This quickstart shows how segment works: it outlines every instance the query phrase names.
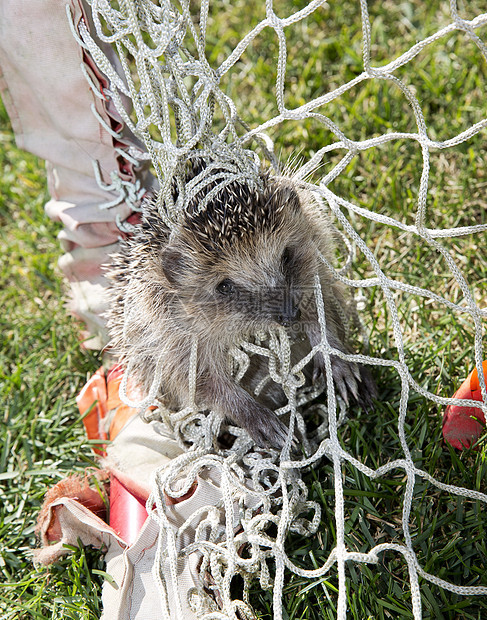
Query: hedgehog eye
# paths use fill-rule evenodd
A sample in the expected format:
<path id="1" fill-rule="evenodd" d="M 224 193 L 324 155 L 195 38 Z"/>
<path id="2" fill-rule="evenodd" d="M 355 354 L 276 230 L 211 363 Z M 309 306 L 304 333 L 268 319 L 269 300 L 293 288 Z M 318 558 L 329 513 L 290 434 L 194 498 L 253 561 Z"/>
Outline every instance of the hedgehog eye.
<path id="1" fill-rule="evenodd" d="M 234 283 L 229 279 L 227 278 L 222 281 L 218 284 L 216 288 L 217 292 L 221 294 L 226 296 L 230 295 L 234 293 L 235 289 Z"/>

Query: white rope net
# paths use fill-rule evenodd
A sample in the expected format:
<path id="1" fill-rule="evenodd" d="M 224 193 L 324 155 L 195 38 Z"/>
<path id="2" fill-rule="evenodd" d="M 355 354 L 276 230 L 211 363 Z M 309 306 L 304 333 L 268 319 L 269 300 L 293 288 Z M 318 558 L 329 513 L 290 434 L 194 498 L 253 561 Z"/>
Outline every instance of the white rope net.
<path id="1" fill-rule="evenodd" d="M 272 0 L 265 2 L 265 16 L 236 42 L 227 58 L 213 62 L 206 31 L 214 15 L 208 0 L 198 3 L 143 0 L 89 0 L 98 39 L 111 44 L 117 49 L 124 75 L 119 75 L 81 21 L 75 32 L 111 83 L 104 95 L 111 97 L 128 128 L 143 142 L 160 185 L 158 206 L 161 218 L 170 225 L 205 185 L 219 181 L 219 187 L 238 179 L 257 183 L 258 153 L 279 171 L 271 140 L 265 135 L 282 126 L 311 121 L 334 137 L 306 160 L 295 175 L 303 180 L 338 153 L 344 153 L 312 188 L 321 196 L 323 209 L 333 214 L 350 253 L 339 269 L 329 266 L 343 283 L 355 289 L 364 307 L 368 298 L 379 293 L 388 319 L 390 357 L 354 355 L 346 359 L 388 368 L 401 389 L 395 406 L 398 456 L 375 468 L 365 465 L 351 447 L 345 450 L 339 427 L 344 421 L 345 406 L 336 397 L 330 370 L 330 353 L 336 353 L 323 338 L 320 345 L 328 370 L 326 406 L 316 400 L 319 391 L 304 390 L 299 374 L 307 359 L 291 369 L 286 330 L 265 335 L 256 343 L 244 343 L 233 355 L 242 373 L 249 356 L 256 352 L 269 356 L 271 378 L 285 386 L 290 402 L 280 413 L 291 412 L 291 423 L 304 431 L 307 417 L 315 415 L 323 421 L 305 443 L 306 458 L 291 460 L 289 440 L 280 455 L 274 451 L 254 451 L 245 432 L 231 428 L 237 439 L 231 450 L 213 451 L 213 436 L 222 429 L 219 416 L 200 412 L 193 406 L 174 414 L 159 408 L 155 413 L 189 449 L 157 475 L 157 488 L 152 499 L 158 509 L 151 513 L 165 533 L 168 544 L 159 549 L 156 571 L 166 616 L 170 617 L 168 589 L 178 582 L 178 562 L 197 548 L 201 553 L 202 586 L 191 594 L 191 605 L 199 618 L 254 618 L 249 598 L 250 585 L 258 578 L 263 589 L 272 589 L 274 618 L 283 619 L 283 588 L 286 570 L 318 583 L 333 572 L 338 578 L 337 615 L 344 619 L 347 611 L 347 568 L 354 564 L 376 564 L 387 550 L 401 555 L 408 568 L 413 616 L 422 618 L 420 578 L 460 595 L 487 595 L 487 587 L 455 585 L 427 572 L 417 556 L 411 532 L 411 512 L 418 481 L 435 486 L 438 491 L 486 504 L 487 495 L 441 482 L 416 466 L 405 430 L 411 396 L 417 395 L 442 409 L 453 400 L 429 389 L 431 382 L 418 383 L 410 369 L 410 328 L 401 309 L 410 303 L 431 305 L 438 316 L 456 316 L 472 325 L 472 355 L 479 373 L 483 403 L 462 400 L 463 405 L 479 406 L 487 414 L 487 394 L 482 372 L 482 332 L 487 312 L 448 243 L 487 231 L 487 225 L 473 221 L 452 227 L 429 226 L 430 168 L 432 157 L 471 140 L 487 127 L 487 119 L 479 120 L 440 141 L 431 135 L 416 91 L 405 70 L 428 48 L 458 32 L 487 62 L 487 48 L 481 37 L 487 23 L 487 12 L 465 20 L 452 0 L 446 21 L 437 30 L 385 64 L 372 62 L 373 30 L 366 0 L 360 2 L 362 37 L 362 71 L 347 82 L 329 89 L 324 78 L 316 98 L 289 106 L 288 49 L 287 40 L 290 30 L 324 9 L 325 1 L 313 0 L 298 11 L 291 2 L 275 9 Z M 413 145 L 423 153 L 415 206 L 409 220 L 379 213 L 330 189 L 362 153 L 394 143 Z M 359 552 L 346 545 L 345 464 L 373 480 L 400 470 L 406 478 L 404 494 L 397 499 L 402 506 L 402 541 L 371 543 L 368 550 Z M 401 94 L 413 111 L 415 128 L 410 131 L 391 131 L 359 140 L 347 136 L 336 121 L 326 115 L 327 106 L 370 81 L 381 81 Z M 225 93 L 233 73 L 264 30 L 272 30 L 277 44 L 274 88 L 276 113 L 255 127 L 246 115 L 245 101 L 235 102 Z M 437 292 L 420 286 L 406 274 L 389 273 L 359 233 L 358 221 L 387 227 L 411 246 L 417 243 L 440 256 L 449 275 L 449 287 Z M 306 571 L 291 561 L 285 550 L 290 532 L 312 537 L 320 524 L 321 504 L 308 500 L 308 490 L 301 477 L 310 467 L 327 459 L 333 464 L 336 543 L 323 564 Z M 224 502 L 193 515 L 177 532 L 165 517 L 165 495 L 183 496 L 203 472 L 219 482 Z M 184 186 L 184 163 L 194 157 L 203 158 L 208 165 L 192 184 Z M 350 275 L 356 247 L 368 266 L 362 277 Z M 195 541 L 187 548 L 177 547 L 186 529 L 198 522 Z M 323 335 L 326 324 L 319 281 L 315 293 Z M 144 408 L 154 403 L 159 385 L 157 375 L 145 403 L 130 403 Z M 194 344 L 189 383 L 194 391 L 198 343 Z M 237 573 L 243 580 L 243 596 L 235 598 L 232 581 Z M 183 617 L 181 603 L 175 600 L 175 617 Z"/>

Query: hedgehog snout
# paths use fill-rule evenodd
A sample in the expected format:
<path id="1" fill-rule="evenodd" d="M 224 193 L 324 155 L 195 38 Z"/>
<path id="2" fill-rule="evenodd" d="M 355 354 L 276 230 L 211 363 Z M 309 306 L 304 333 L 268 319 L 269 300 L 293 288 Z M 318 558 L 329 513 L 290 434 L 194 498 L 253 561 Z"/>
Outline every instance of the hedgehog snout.
<path id="1" fill-rule="evenodd" d="M 275 309 L 274 318 L 279 324 L 285 327 L 289 327 L 300 319 L 301 315 L 300 304 L 300 300 L 288 290 L 286 293 L 280 300 L 280 302 Z"/>
<path id="2" fill-rule="evenodd" d="M 279 324 L 285 327 L 289 327 L 300 319 L 301 313 L 299 306 L 293 306 L 284 309 L 279 313 L 277 314 L 276 319 Z"/>

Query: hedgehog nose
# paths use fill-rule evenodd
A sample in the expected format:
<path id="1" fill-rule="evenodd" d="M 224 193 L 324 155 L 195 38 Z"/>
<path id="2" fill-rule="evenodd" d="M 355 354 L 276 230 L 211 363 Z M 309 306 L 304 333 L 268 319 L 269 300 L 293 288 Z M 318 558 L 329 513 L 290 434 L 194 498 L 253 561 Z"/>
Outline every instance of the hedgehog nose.
<path id="1" fill-rule="evenodd" d="M 282 326 L 286 327 L 290 327 L 292 324 L 300 319 L 301 313 L 299 306 L 294 306 L 288 309 L 277 316 L 277 320 Z"/>

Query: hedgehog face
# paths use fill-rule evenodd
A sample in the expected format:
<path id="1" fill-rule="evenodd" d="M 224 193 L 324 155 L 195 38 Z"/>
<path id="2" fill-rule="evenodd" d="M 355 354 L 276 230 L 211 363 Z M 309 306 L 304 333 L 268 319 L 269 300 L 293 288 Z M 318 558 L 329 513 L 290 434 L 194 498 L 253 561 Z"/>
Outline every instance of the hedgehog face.
<path id="1" fill-rule="evenodd" d="M 289 328 L 299 322 L 301 315 L 301 304 L 308 287 L 306 273 L 301 273 L 303 262 L 302 252 L 290 245 L 285 245 L 284 248 L 266 249 L 266 255 L 258 252 L 253 256 L 243 254 L 238 261 L 232 260 L 227 261 L 224 270 L 212 281 L 213 289 L 212 295 L 213 305 L 219 316 L 227 315 L 229 320 L 236 321 L 238 331 L 251 332 L 255 330 L 272 327 L 278 324 Z"/>
<path id="2" fill-rule="evenodd" d="M 192 328 L 203 335 L 212 334 L 233 339 L 278 325 L 297 328 L 305 305 L 313 295 L 313 279 L 317 266 L 317 257 L 311 240 L 309 223 L 304 216 L 298 216 L 294 213 L 291 225 L 268 231 L 260 229 L 242 238 L 237 238 L 231 246 L 216 246 L 205 251 L 201 247 L 195 252 L 194 239 L 182 245 L 173 245 L 165 249 L 162 260 L 164 273 L 172 288 L 187 319 L 193 322 Z"/>

